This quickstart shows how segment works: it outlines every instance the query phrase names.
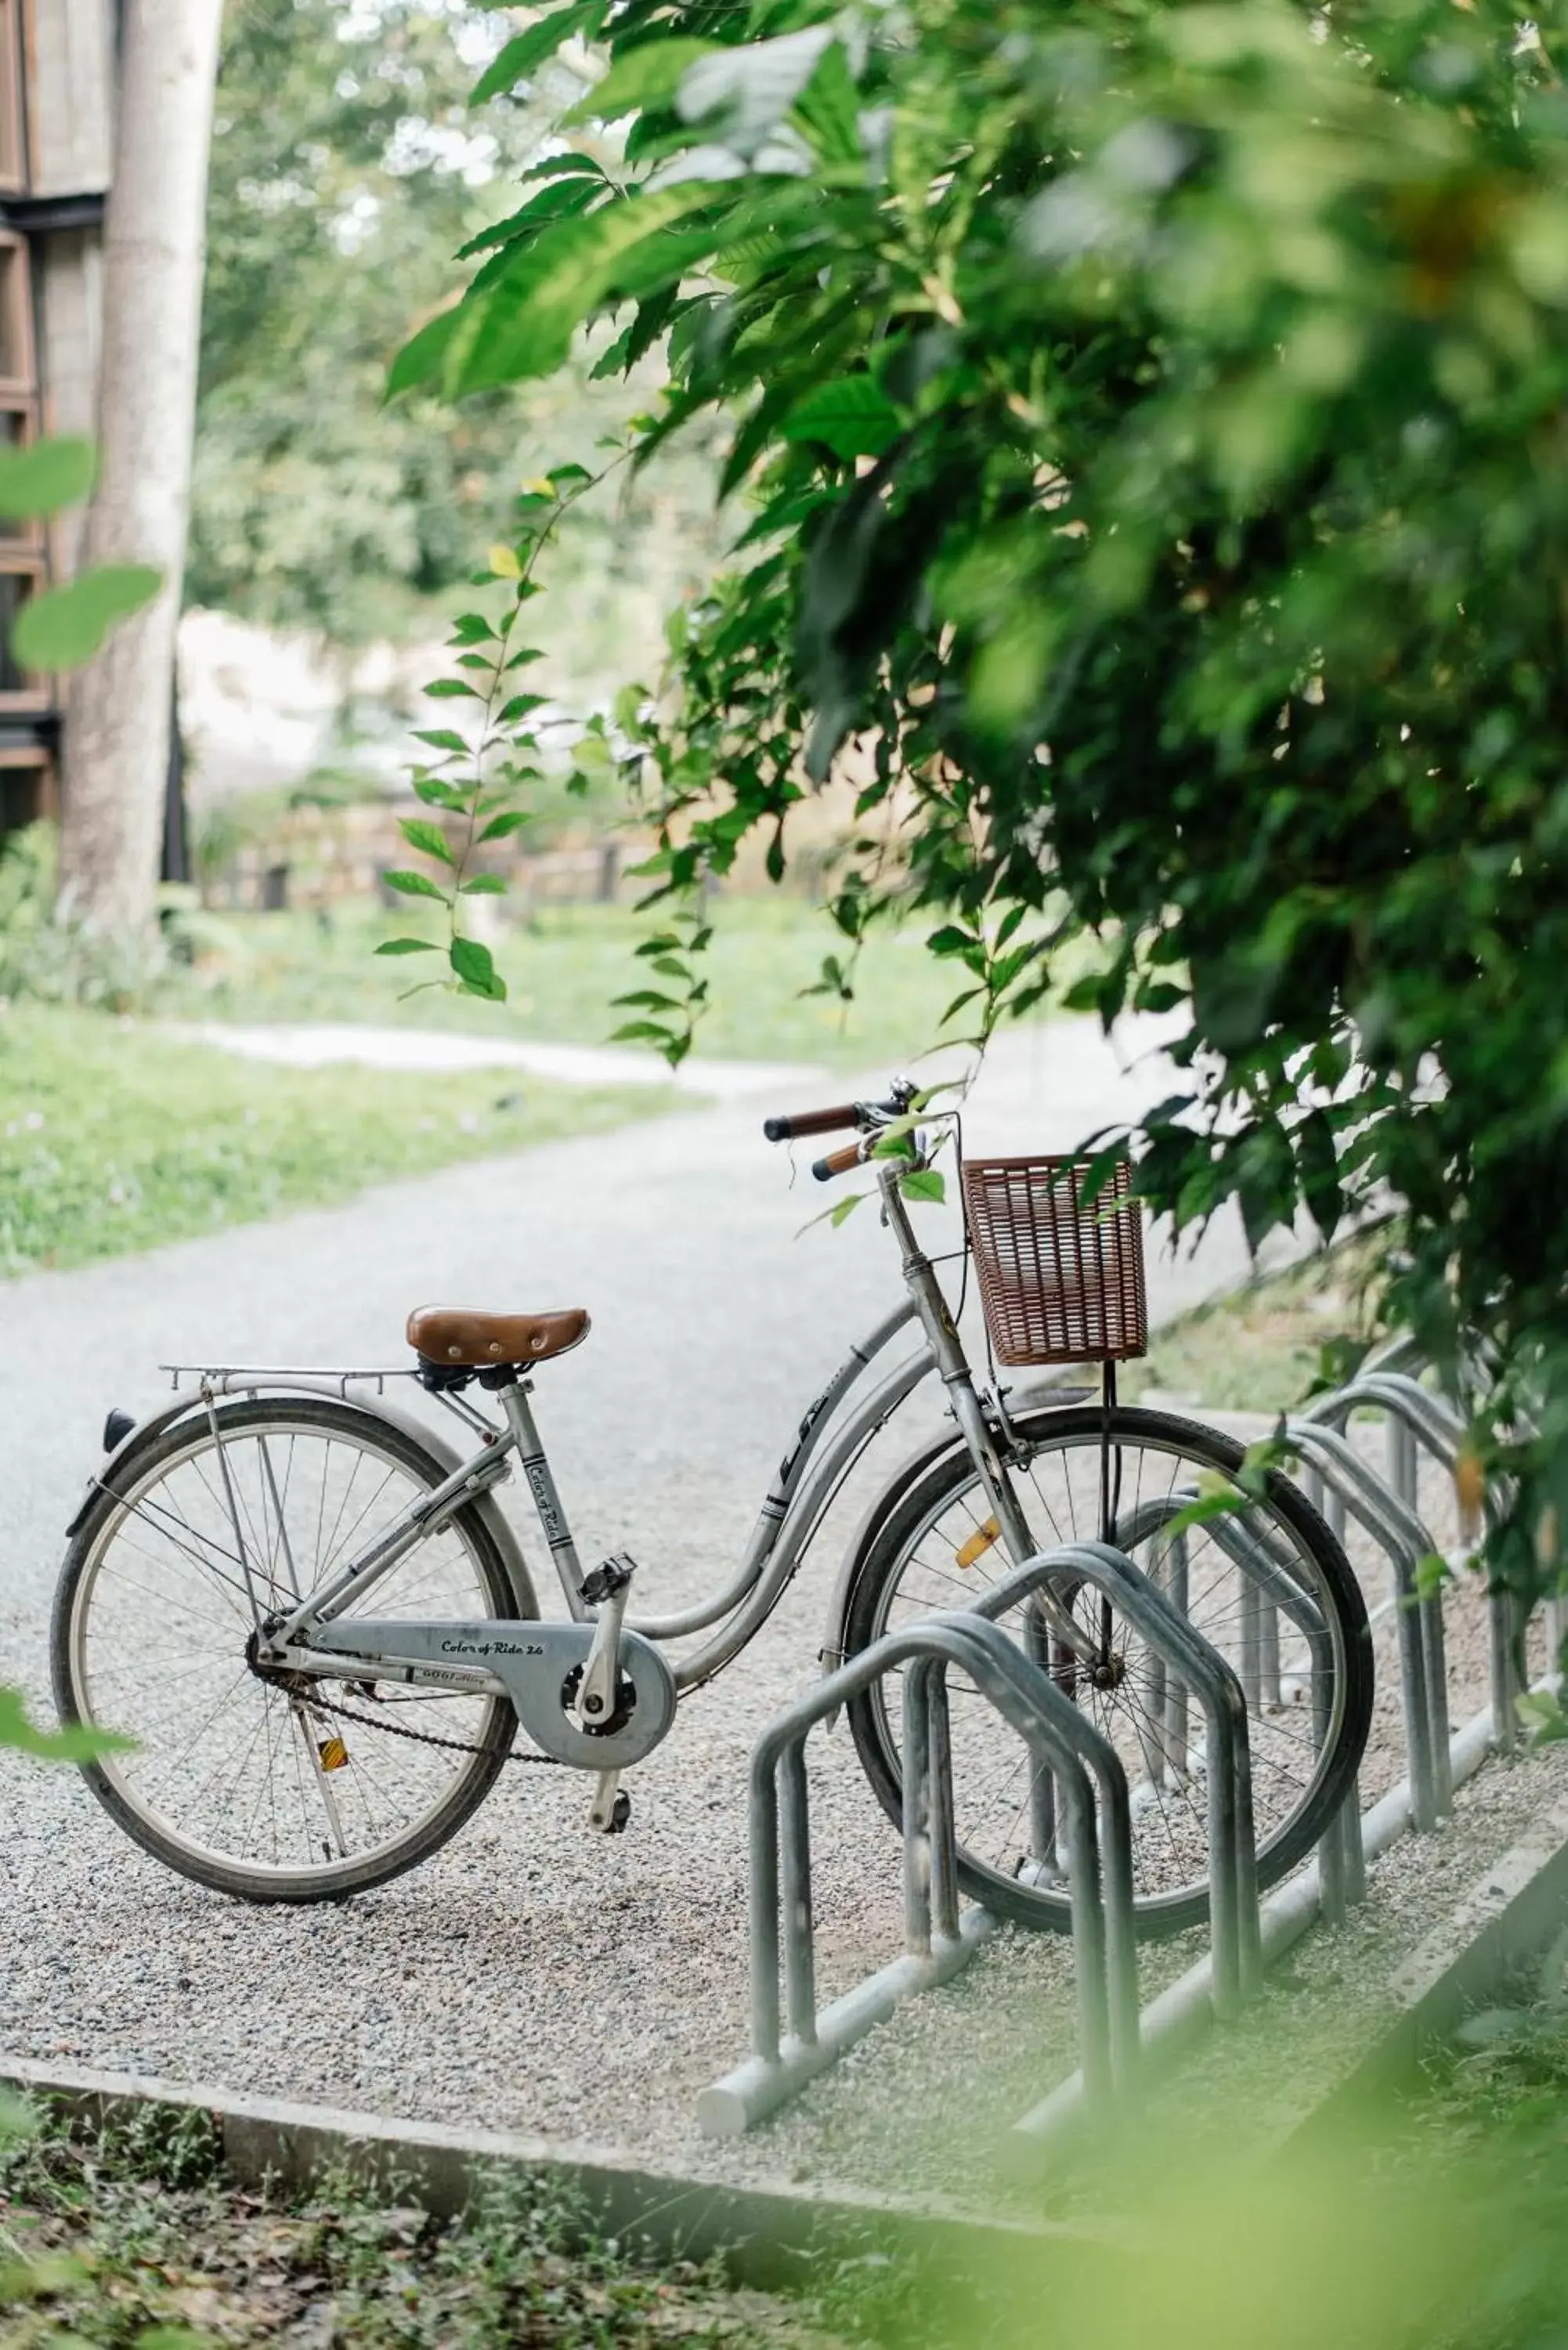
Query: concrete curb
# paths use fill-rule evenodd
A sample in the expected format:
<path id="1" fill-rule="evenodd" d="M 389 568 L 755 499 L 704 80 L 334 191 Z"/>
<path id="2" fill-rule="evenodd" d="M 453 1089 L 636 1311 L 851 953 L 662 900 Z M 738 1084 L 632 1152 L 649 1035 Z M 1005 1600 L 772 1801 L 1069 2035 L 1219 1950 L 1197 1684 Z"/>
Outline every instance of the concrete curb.
<path id="1" fill-rule="evenodd" d="M 1206 1953 L 1144 2008 L 1140 2019 L 1140 2047 L 1145 2078 L 1152 2081 L 1166 2074 L 1214 2025 L 1211 1953 Z M 1012 2126 L 1003 2141 L 1003 2159 L 1025 2176 L 1038 2174 L 1068 2146 L 1085 2125 L 1082 2074 L 1076 2071 Z M 1316 1924 L 1321 1914 L 1321 1876 L 1315 1857 L 1262 1902 L 1260 1918 L 1264 1963 L 1272 1966 Z M 1365 1859 L 1370 1866 L 1410 1829 L 1412 1800 L 1409 1780 L 1402 1780 L 1363 1815 L 1360 1825 Z M 1450 1741 L 1450 1783 L 1457 1789 L 1475 1775 L 1491 1751 L 1494 1742 L 1490 1706 L 1474 1715 Z M 1437 1933 L 1451 1936 L 1452 1920 Z"/>
<path id="2" fill-rule="evenodd" d="M 259 2187 L 266 2178 L 302 2188 L 325 2169 L 346 2167 L 370 2182 L 395 2178 L 437 2216 L 451 2216 L 468 2202 L 475 2171 L 497 2163 L 551 2177 L 581 2202 L 587 2220 L 601 2234 L 645 2239 L 667 2255 L 698 2261 L 721 2253 L 736 2281 L 771 2289 L 801 2285 L 815 2262 L 891 2252 L 940 2263 L 946 2275 L 985 2277 L 1002 2256 L 1032 2248 L 1097 2259 L 1111 2241 L 1108 2230 L 973 2217 L 937 2203 L 839 2189 L 823 2197 L 788 2181 L 739 2187 L 649 2168 L 629 2152 L 514 2132 L 477 2131 L 250 2095 L 210 2085 L 60 2065 L 0 2054 L 0 2084 L 70 2108 L 105 2114 L 151 2105 L 208 2114 L 220 2133 L 223 2165 L 240 2183 Z"/>
<path id="3" fill-rule="evenodd" d="M 1566 1796 L 1532 1823 L 1524 1836 L 1500 1857 L 1408 1957 L 1390 1979 L 1389 1991 L 1397 2012 L 1335 2085 L 1299 2123 L 1292 2138 L 1305 2141 L 1319 2126 L 1335 2128 L 1381 2090 L 1411 2075 L 1426 2045 L 1451 2036 L 1465 2014 L 1492 1995 L 1514 1969 L 1540 1955 L 1568 1925 L 1568 1800 Z"/>

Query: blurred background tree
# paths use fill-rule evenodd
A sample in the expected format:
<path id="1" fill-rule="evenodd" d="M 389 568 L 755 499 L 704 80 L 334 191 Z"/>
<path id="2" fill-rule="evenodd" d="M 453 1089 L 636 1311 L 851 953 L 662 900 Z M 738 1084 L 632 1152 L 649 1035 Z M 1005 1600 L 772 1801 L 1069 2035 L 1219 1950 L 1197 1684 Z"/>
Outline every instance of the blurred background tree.
<path id="1" fill-rule="evenodd" d="M 591 380 L 592 354 L 580 354 L 558 380 L 474 400 L 458 415 L 429 396 L 387 404 L 386 367 L 402 339 L 452 298 L 454 253 L 516 203 L 516 178 L 539 151 L 554 117 L 581 93 L 586 76 L 555 62 L 530 90 L 472 114 L 467 102 L 477 75 L 512 27 L 504 12 L 386 0 L 233 0 L 226 15 L 213 145 L 189 599 L 276 628 L 310 629 L 336 647 L 430 630 L 431 608 L 501 532 L 524 478 L 565 454 L 581 463 L 658 384 Z M 575 518 L 563 565 L 562 598 L 579 583 L 570 627 L 609 659 L 618 628 L 608 608 L 649 575 L 672 598 L 704 572 L 708 499 L 693 462 L 675 479 L 649 480 L 628 509 L 607 498 Z"/>

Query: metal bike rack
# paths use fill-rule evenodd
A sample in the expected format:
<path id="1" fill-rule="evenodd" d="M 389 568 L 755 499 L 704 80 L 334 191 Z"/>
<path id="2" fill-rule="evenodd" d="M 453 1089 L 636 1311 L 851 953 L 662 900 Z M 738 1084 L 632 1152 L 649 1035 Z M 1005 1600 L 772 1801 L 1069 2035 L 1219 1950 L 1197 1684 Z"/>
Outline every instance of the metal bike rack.
<path id="1" fill-rule="evenodd" d="M 1456 1471 L 1465 1432 L 1463 1420 L 1451 1404 L 1407 1374 L 1382 1368 L 1360 1375 L 1345 1393 L 1347 1409 L 1358 1404 L 1385 1410 L 1388 1416 L 1388 1477 L 1395 1490 L 1417 1515 L 1417 1445 L 1423 1448 L 1451 1474 Z M 1505 1752 L 1517 1742 L 1519 1732 L 1516 1704 L 1524 1686 L 1516 1658 L 1519 1627 L 1515 1596 L 1503 1588 L 1488 1593 L 1490 1675 L 1496 1743 Z M 1505 1504 L 1504 1495 L 1489 1493 L 1485 1506 L 1494 1523 Z M 1438 1592 L 1422 1604 L 1434 1608 L 1440 1627 L 1442 1596 Z"/>
<path id="2" fill-rule="evenodd" d="M 1407 1775 L 1364 1814 L 1354 1790 L 1320 1841 L 1315 1860 L 1269 1896 L 1261 1911 L 1264 1962 L 1282 1955 L 1318 1916 L 1338 1923 L 1348 1906 L 1365 1898 L 1366 1866 L 1412 1828 L 1429 1829 L 1490 1750 L 1517 1742 L 1518 1604 L 1510 1592 L 1490 1593 L 1490 1703 L 1449 1738 L 1440 1591 L 1417 1596 L 1420 1561 L 1437 1550 L 1418 1515 L 1417 1471 L 1421 1449 L 1453 1469 L 1465 1425 L 1451 1405 L 1418 1382 L 1420 1357 L 1406 1341 L 1365 1365 L 1355 1378 L 1283 1426 L 1282 1434 L 1301 1462 L 1302 1482 L 1337 1534 L 1352 1517 L 1388 1555 L 1394 1575 Z M 1140 2015 L 1140 2055 L 1147 2073 L 1184 2046 L 1218 2003 L 1214 1994 L 1220 1957 L 1216 1949 L 1168 1987 Z M 1072 2126 L 1084 2103 L 1084 2082 L 1074 2075 L 1023 2116 L 1008 2135 L 1017 2156 L 1032 2164 Z M 1358 1409 L 1376 1409 L 1388 1422 L 1387 1453 L 1382 1472 L 1360 1457 L 1343 1432 L 1344 1423 Z M 1248 1627 L 1243 1625 L 1242 1682 L 1254 1659 L 1262 1684 L 1269 1669 L 1266 1615 L 1290 1594 L 1258 1575 L 1263 1619 L 1250 1658 Z M 1257 1574 L 1268 1547 L 1254 1544 L 1241 1565 Z M 1491 1514 L 1507 1506 L 1505 1494 L 1487 1498 Z M 1558 1608 L 1559 1628 L 1568 1628 L 1567 1601 Z M 1141 1531 L 1118 1524 L 1119 1541 Z"/>
<path id="3" fill-rule="evenodd" d="M 1437 1756 L 1428 1663 L 1429 1645 L 1420 1610 L 1414 1604 L 1420 1564 L 1431 1546 L 1418 1519 L 1339 1432 L 1320 1419 L 1298 1418 L 1284 1422 L 1283 1439 L 1390 1558 L 1397 1603 L 1397 1627 L 1400 1659 L 1401 1701 L 1409 1767 L 1413 1823 L 1420 1833 L 1432 1831 L 1449 1799 L 1446 1725 L 1442 1734 L 1443 1760 Z M 1350 1390 L 1345 1388 L 1318 1407 L 1326 1416 Z"/>
<path id="4" fill-rule="evenodd" d="M 1107 1963 L 1107 1950 L 1132 1951 L 1130 1821 L 1125 1775 L 1115 1752 L 1043 1670 L 993 1624 L 966 1612 L 936 1616 L 887 1635 L 815 1685 L 774 1718 L 754 1749 L 750 1774 L 752 2055 L 698 2097 L 698 2123 L 708 2136 L 737 2136 L 791 2098 L 909 1996 L 956 1974 L 993 1929 L 983 1908 L 960 1914 L 945 1670 L 956 1664 L 1028 1745 L 1059 1793 L 1067 1852 L 1085 2105 L 1096 2118 L 1109 2113 L 1125 2089 L 1137 2040 L 1137 1975 Z M 907 1682 L 904 1767 L 905 1955 L 820 2012 L 816 2008 L 805 1742 L 811 1729 L 882 1676 L 908 1663 L 915 1667 Z M 1097 1822 L 1094 1783 L 1109 1794 Z"/>
<path id="5" fill-rule="evenodd" d="M 1090 1542 L 1063 1545 L 1030 1559 L 977 1597 L 968 1612 L 991 1621 L 1052 1581 L 1089 1582 L 1111 1597 L 1181 1687 L 1196 1690 L 1207 1719 L 1206 1769 L 1214 1967 L 1213 1999 L 1217 2015 L 1232 2016 L 1257 1988 L 1262 1974 L 1246 1697 L 1238 1676 L 1171 1600 L 1119 1547 Z M 1136 1984 L 1136 1950 L 1131 1939 L 1132 1890 L 1129 1877 L 1127 1909 L 1129 1940 L 1124 1952 L 1112 1944 L 1111 1965 Z M 1158 1526 L 1116 1529 L 1126 1539 L 1147 1539 Z M 1168 1758 L 1146 1756 L 1157 1770 Z"/>

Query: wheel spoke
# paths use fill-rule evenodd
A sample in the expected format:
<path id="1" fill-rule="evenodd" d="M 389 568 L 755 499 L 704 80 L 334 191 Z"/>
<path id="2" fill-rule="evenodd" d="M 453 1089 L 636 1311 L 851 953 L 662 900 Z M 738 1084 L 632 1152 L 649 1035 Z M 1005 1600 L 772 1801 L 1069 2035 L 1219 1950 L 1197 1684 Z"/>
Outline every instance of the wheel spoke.
<path id="1" fill-rule="evenodd" d="M 1317 1811 L 1343 1781 L 1347 1742 L 1365 1734 L 1365 1676 L 1353 1710 L 1345 1690 L 1354 1604 L 1340 1566 L 1334 1580 L 1302 1524 L 1271 1501 L 1250 1502 L 1243 1522 L 1260 1563 L 1245 1567 L 1200 1523 L 1186 1533 L 1185 1617 L 1236 1672 L 1258 1654 L 1244 1644 L 1272 1601 L 1260 1570 L 1282 1574 L 1323 1617 L 1331 1657 L 1284 1638 L 1292 1619 L 1281 1609 L 1279 1671 L 1296 1701 L 1260 1703 L 1258 1682 L 1249 1688 L 1252 1789 L 1262 1876 L 1268 1883 L 1312 1835 Z M 1138 1904 L 1163 1916 L 1199 1915 L 1208 1891 L 1208 1818 L 1204 1715 L 1198 1690 L 1122 1617 L 1116 1599 L 1083 1580 L 1072 1606 L 1083 1634 L 1075 1669 L 1054 1640 L 1051 1670 L 1118 1756 L 1134 1794 L 1132 1860 Z M 1159 1583 L 1168 1583 L 1172 1549 L 1160 1532 L 1189 1493 L 1202 1490 L 1238 1456 L 1227 1441 L 1150 1413 L 1118 1411 L 1107 1482 L 1102 1487 L 1099 1413 L 1070 1409 L 1035 1413 L 1027 1430 L 1032 1451 L 1015 1483 L 1036 1546 L 1043 1551 L 1101 1530 L 1103 1509 L 1135 1540 L 1135 1562 Z M 866 1568 L 867 1603 L 851 1619 L 852 1648 L 964 1597 L 974 1604 L 1012 1570 L 1007 1555 L 955 1570 L 954 1556 L 985 1523 L 992 1508 L 965 1455 L 937 1470 Z M 956 1824 L 970 1887 L 982 1898 L 1000 1887 L 1012 1913 L 1064 1918 L 1065 1892 L 1017 1883 L 1012 1874 L 1033 1783 L 1024 1748 L 987 1702 L 954 1680 L 951 1720 Z M 873 1778 L 890 1805 L 897 1786 L 903 1711 L 896 1681 L 872 1688 L 861 1704 L 891 1776 Z M 999 1618 L 1010 1636 L 1023 1644 L 1027 1602 Z"/>
<path id="2" fill-rule="evenodd" d="M 155 1461 L 88 1535 L 69 1613 L 68 1696 L 79 1715 L 127 1733 L 135 1748 L 105 1760 L 100 1773 L 152 1850 L 191 1874 L 265 1898 L 283 1879 L 300 1894 L 353 1874 L 354 1883 L 374 1883 L 450 1834 L 494 1776 L 498 1699 L 455 1690 L 401 1692 L 387 1726 L 340 1722 L 253 1669 L 246 1646 L 252 1622 L 244 1575 L 269 1605 L 298 1604 L 381 1523 L 394 1522 L 447 1473 L 440 1463 L 353 1407 L 282 1402 L 229 1404 L 217 1412 L 217 1439 L 206 1419 L 182 1424 L 161 1441 Z M 511 1617 L 516 1607 L 486 1537 L 459 1514 L 391 1568 L 374 1593 L 378 1611 L 438 1621 Z M 448 1747 L 421 1742 L 410 1708 L 434 1703 Z"/>

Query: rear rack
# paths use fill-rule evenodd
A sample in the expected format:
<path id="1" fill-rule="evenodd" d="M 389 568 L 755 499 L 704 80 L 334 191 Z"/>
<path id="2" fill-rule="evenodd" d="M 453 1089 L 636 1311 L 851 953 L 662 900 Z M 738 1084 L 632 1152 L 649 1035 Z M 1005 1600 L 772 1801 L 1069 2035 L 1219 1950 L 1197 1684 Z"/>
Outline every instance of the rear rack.
<path id="1" fill-rule="evenodd" d="M 378 1393 L 383 1392 L 387 1380 L 417 1378 L 417 1366 L 391 1367 L 343 1367 L 315 1366 L 262 1366 L 258 1365 L 163 1362 L 157 1367 L 169 1375 L 174 1388 L 188 1380 L 261 1385 L 306 1379 L 347 1389 L 351 1383 L 374 1383 Z"/>

